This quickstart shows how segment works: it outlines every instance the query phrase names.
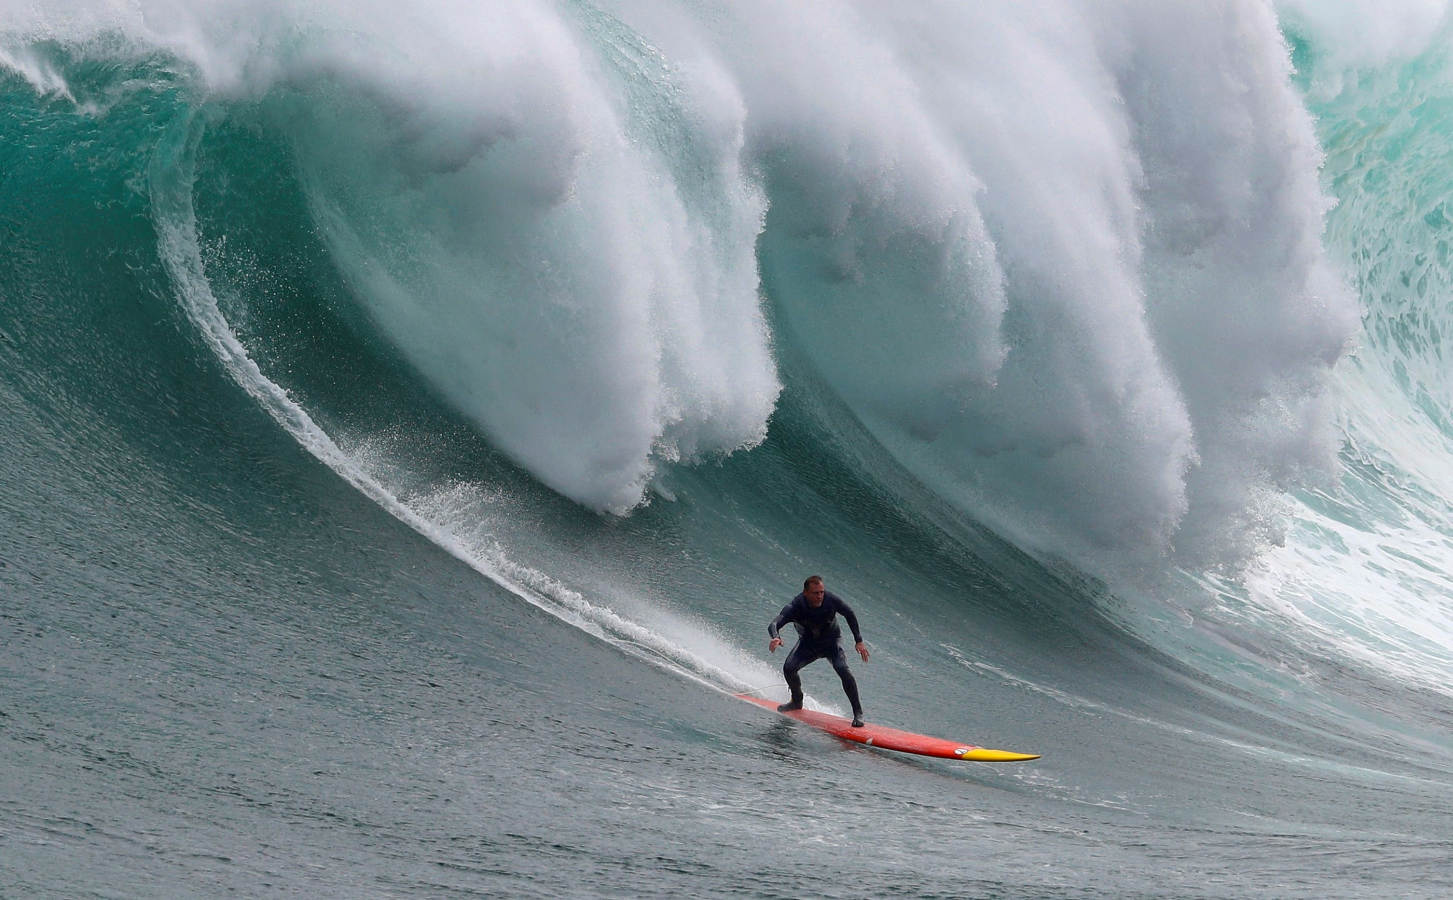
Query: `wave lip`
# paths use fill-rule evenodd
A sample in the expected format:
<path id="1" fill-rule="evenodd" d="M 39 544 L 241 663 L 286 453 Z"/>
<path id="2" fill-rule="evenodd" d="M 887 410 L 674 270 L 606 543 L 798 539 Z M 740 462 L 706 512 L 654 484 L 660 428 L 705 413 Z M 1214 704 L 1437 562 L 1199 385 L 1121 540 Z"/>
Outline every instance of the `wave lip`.
<path id="1" fill-rule="evenodd" d="M 749 21 L 732 22 L 722 53 L 735 56 L 750 108 L 749 141 L 764 157 L 772 205 L 761 245 L 764 273 L 791 333 L 783 343 L 804 356 L 898 460 L 954 504 L 1028 547 L 1102 568 L 1107 559 L 1208 565 L 1244 559 L 1277 533 L 1276 497 L 1311 471 L 1331 469 L 1336 445 L 1325 381 L 1358 328 L 1352 298 L 1328 262 L 1319 236 L 1328 202 L 1318 183 L 1319 150 L 1310 118 L 1290 82 L 1289 52 L 1273 15 L 1260 4 L 1228 2 L 1187 9 L 1128 2 L 1092 11 L 1070 2 L 1052 10 L 934 4 L 909 13 L 864 3 L 836 7 L 804 30 L 835 44 L 776 59 L 772 39 Z M 844 59 L 871 67 L 871 89 L 849 91 L 838 108 L 836 86 L 865 77 Z"/>
<path id="2" fill-rule="evenodd" d="M 348 61 L 300 86 L 302 114 L 285 104 L 276 115 L 289 127 L 312 208 L 339 268 L 380 330 L 455 407 L 481 426 L 491 441 L 556 490 L 592 508 L 621 513 L 638 504 L 657 465 L 752 446 L 763 438 L 779 386 L 760 305 L 753 245 L 761 225 L 764 199 L 740 166 L 741 102 L 723 85 L 674 71 L 629 35 L 595 34 L 607 46 L 590 48 L 566 23 L 533 14 L 490 24 L 483 54 L 473 36 L 482 24 L 455 33 L 435 24 L 393 51 L 406 56 L 385 70 Z"/>

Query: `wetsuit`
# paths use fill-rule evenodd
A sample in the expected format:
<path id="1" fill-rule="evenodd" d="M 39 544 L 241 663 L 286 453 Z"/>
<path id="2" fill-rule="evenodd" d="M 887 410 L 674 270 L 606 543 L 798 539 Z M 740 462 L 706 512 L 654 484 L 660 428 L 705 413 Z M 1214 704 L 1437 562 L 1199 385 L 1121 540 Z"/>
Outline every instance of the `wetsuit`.
<path id="1" fill-rule="evenodd" d="M 799 669 L 820 658 L 828 658 L 839 676 L 856 718 L 861 718 L 862 712 L 857 686 L 840 643 L 841 634 L 836 618 L 839 613 L 847 621 L 855 641 L 861 644 L 862 638 L 856 616 L 850 607 L 833 593 L 827 592 L 820 607 L 812 607 L 804 594 L 799 593 L 767 627 L 771 638 L 778 638 L 780 628 L 790 622 L 794 624 L 799 634 L 799 640 L 784 663 L 783 672 L 791 693 L 792 704 L 801 705 L 803 694 Z"/>

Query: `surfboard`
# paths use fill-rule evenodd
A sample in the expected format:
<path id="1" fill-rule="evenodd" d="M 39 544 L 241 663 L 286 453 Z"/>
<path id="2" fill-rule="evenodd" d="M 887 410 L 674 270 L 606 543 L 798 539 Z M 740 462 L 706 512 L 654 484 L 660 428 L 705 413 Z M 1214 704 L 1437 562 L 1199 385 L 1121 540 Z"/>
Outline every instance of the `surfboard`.
<path id="1" fill-rule="evenodd" d="M 1040 755 L 985 748 L 966 743 L 923 735 L 868 723 L 859 728 L 852 728 L 849 719 L 816 711 L 803 709 L 783 712 L 784 715 L 844 739 L 879 748 L 926 756 L 961 760 L 991 762 L 1008 762 L 1038 759 Z M 737 698 L 777 712 L 778 702 L 746 694 L 735 694 Z"/>

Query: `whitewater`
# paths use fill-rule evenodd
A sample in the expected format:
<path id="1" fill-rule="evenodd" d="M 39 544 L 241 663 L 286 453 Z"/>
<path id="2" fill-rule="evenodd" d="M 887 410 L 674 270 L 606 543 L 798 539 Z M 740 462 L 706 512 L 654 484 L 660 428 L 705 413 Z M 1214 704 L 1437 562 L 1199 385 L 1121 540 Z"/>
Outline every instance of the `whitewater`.
<path id="1" fill-rule="evenodd" d="M 1444 346 L 1453 322 L 1453 78 L 1450 12 L 1442 2 L 982 3 L 377 3 L 94 1 L 0 7 L 0 803 L 0 893 L 24 897 L 322 893 L 331 896 L 1444 896 L 1453 886 L 1453 381 Z M 874 658 L 855 667 L 870 721 L 1044 755 L 1002 767 L 909 760 L 835 742 L 731 698 L 736 690 L 786 696 L 764 625 L 813 573 L 856 608 Z M 812 706 L 845 711 L 830 668 L 804 671 Z"/>

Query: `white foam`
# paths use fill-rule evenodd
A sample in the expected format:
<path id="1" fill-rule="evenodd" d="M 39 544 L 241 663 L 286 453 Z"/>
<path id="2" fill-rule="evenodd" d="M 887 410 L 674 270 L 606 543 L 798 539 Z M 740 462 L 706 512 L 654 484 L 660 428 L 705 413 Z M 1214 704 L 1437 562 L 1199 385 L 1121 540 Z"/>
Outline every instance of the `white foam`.
<path id="1" fill-rule="evenodd" d="M 1275 497 L 1306 470 L 1329 465 L 1335 443 L 1324 380 L 1356 329 L 1355 308 L 1324 260 L 1317 146 L 1272 9 L 1254 0 L 1169 5 L 1149 0 L 891 4 L 746 0 L 717 8 L 628 0 L 596 7 L 440 2 L 419 10 L 381 2 L 78 3 L 26 22 L 25 35 L 81 43 L 107 32 L 175 54 L 195 74 L 199 96 L 256 103 L 260 124 L 290 141 L 318 228 L 360 305 L 413 367 L 499 447 L 546 484 L 590 508 L 623 514 L 641 502 L 660 467 L 750 448 L 763 439 L 779 390 L 775 351 L 799 353 L 898 459 L 952 502 L 1034 549 L 1104 568 L 1112 561 L 1234 562 L 1276 535 Z M 760 265 L 791 334 L 770 336 L 761 307 Z"/>
<path id="2" fill-rule="evenodd" d="M 63 75 L 48 61 L 39 57 L 28 48 L 22 47 L 12 50 L 0 45 L 0 70 L 7 70 L 16 74 L 25 79 L 38 94 L 60 96 L 74 103 L 75 99 Z"/>
<path id="3" fill-rule="evenodd" d="M 1448 0 L 1345 0 L 1339 3 L 1322 0 L 1276 0 L 1276 8 L 1286 25 L 1315 44 L 1319 55 L 1315 70 L 1310 73 L 1313 92 L 1322 97 L 1336 95 L 1347 85 L 1348 76 L 1358 71 L 1384 66 L 1395 60 L 1413 57 L 1427 49 L 1433 42 L 1447 39 L 1450 5 Z"/>
<path id="4" fill-rule="evenodd" d="M 1307 647 L 1331 649 L 1372 669 L 1436 692 L 1453 694 L 1453 509 L 1444 498 L 1453 494 L 1453 442 L 1428 422 L 1424 413 L 1412 405 L 1385 369 L 1372 359 L 1344 367 L 1339 380 L 1348 453 L 1357 465 L 1344 473 L 1339 484 L 1293 507 L 1291 531 L 1285 545 L 1269 549 L 1247 575 L 1248 601 L 1280 622 L 1274 629 Z"/>

